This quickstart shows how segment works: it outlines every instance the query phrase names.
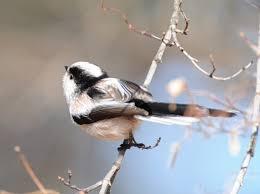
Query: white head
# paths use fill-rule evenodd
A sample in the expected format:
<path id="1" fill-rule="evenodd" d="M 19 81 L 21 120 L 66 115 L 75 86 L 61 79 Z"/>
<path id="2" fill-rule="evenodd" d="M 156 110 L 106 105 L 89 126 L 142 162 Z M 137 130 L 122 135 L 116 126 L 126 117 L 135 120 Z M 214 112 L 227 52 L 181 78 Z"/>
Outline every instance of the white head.
<path id="1" fill-rule="evenodd" d="M 94 85 L 95 83 L 101 79 L 108 77 L 105 71 L 103 70 L 99 67 L 95 65 L 88 62 L 76 62 L 69 66 L 65 66 L 66 71 L 63 78 L 63 88 L 67 103 L 71 103 L 69 102 L 74 99 L 78 94 L 80 94 L 85 91 L 90 87 Z"/>

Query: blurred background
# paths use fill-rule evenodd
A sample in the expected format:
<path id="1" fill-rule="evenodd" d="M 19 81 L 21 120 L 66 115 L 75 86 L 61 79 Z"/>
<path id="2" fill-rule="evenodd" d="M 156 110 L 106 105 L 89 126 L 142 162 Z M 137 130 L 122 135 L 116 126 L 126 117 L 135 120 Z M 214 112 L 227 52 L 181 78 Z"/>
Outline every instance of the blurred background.
<path id="1" fill-rule="evenodd" d="M 58 176 L 65 176 L 69 167 L 73 173 L 73 182 L 82 187 L 90 185 L 101 179 L 110 168 L 117 155 L 116 149 L 121 142 L 102 142 L 92 138 L 72 124 L 63 95 L 62 80 L 65 66 L 77 61 L 87 61 L 101 65 L 110 75 L 142 83 L 160 42 L 141 36 L 129 31 L 123 21 L 117 15 L 103 12 L 98 0 L 41 0 L 37 1 L 1 0 L 0 13 L 0 63 L 1 67 L 0 76 L 1 113 L 0 122 L 0 189 L 18 193 L 30 192 L 37 189 L 21 166 L 12 148 L 19 144 L 27 156 L 35 171 L 46 187 L 68 194 L 73 192 L 56 180 Z M 113 186 L 112 194 L 145 193 L 153 194 L 221 193 L 228 191 L 241 164 L 249 139 L 249 134 L 239 137 L 240 151 L 235 157 L 229 152 L 230 137 L 224 133 L 208 137 L 200 133 L 194 133 L 182 146 L 173 169 L 168 166 L 172 144 L 179 141 L 186 131 L 184 127 L 162 125 L 144 122 L 136 134 L 136 140 L 148 144 L 153 144 L 158 137 L 163 137 L 160 145 L 152 150 L 144 151 L 133 149 L 127 152 L 125 160 Z M 216 74 L 225 76 L 233 73 L 253 59 L 254 55 L 239 36 L 240 31 L 244 31 L 251 40 L 257 40 L 257 11 L 243 0 L 220 0 L 216 1 L 200 0 L 185 0 L 183 7 L 187 16 L 191 19 L 188 36 L 180 36 L 180 40 L 184 48 L 196 58 L 200 59 L 201 64 L 207 71 L 211 69 L 208 57 L 211 52 L 214 56 L 217 69 Z M 169 48 L 163 58 L 163 62 L 158 68 L 150 87 L 155 99 L 161 101 L 191 102 L 184 94 L 175 100 L 168 94 L 165 88 L 168 82 L 180 76 L 187 81 L 190 89 L 212 91 L 222 99 L 228 96 L 239 100 L 236 105 L 240 108 L 246 110 L 251 102 L 254 90 L 255 66 L 231 81 L 222 82 L 210 79 L 196 70 L 187 58 L 174 48 Z M 136 27 L 150 31 L 160 36 L 167 29 L 172 11 L 172 1 L 160 0 L 133 0 L 129 1 L 107 0 L 106 5 L 120 9 L 127 14 L 129 19 Z M 259 181 L 260 175 L 260 150 L 257 146 L 256 155 L 252 162 L 241 193 L 257 194 L 260 189 Z M 222 107 L 201 96 L 196 102 L 206 106 Z M 240 123 L 237 119 L 230 119 L 224 125 L 228 130 Z"/>

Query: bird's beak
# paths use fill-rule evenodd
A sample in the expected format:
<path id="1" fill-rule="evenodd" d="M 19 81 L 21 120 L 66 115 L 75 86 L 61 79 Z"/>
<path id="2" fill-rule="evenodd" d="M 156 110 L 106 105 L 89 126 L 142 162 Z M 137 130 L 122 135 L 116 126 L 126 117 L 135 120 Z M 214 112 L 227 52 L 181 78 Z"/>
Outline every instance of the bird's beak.
<path id="1" fill-rule="evenodd" d="M 69 66 L 64 66 L 64 67 L 67 72 L 68 67 Z"/>

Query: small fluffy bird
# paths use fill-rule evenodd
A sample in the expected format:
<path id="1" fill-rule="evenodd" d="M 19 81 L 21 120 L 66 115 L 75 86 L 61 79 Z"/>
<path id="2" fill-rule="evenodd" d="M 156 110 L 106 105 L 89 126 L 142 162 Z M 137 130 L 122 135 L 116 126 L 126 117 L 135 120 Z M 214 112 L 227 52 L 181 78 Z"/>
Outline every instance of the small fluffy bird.
<path id="1" fill-rule="evenodd" d="M 87 62 L 77 62 L 69 66 L 65 66 L 66 71 L 63 80 L 63 87 L 71 118 L 73 122 L 81 127 L 84 131 L 97 138 L 103 140 L 119 140 L 128 139 L 130 135 L 137 127 L 141 120 L 145 120 L 165 124 L 171 124 L 190 125 L 194 122 L 199 121 L 201 117 L 213 116 L 214 117 L 230 117 L 235 115 L 234 113 L 216 109 L 208 108 L 194 104 L 184 104 L 157 102 L 153 101 L 151 93 L 144 87 L 130 81 L 109 77 L 107 73 L 98 66 Z"/>

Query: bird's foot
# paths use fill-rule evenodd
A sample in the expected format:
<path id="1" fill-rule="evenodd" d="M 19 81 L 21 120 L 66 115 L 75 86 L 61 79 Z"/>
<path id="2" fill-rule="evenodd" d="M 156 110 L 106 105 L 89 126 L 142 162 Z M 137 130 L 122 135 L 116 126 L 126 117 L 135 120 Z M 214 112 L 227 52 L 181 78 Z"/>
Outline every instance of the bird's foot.
<path id="1" fill-rule="evenodd" d="M 138 143 L 135 139 L 132 134 L 131 134 L 129 138 L 129 139 L 124 140 L 124 141 L 120 146 L 118 149 L 118 151 L 121 151 L 129 149 L 132 147 L 135 147 L 141 149 L 152 149 L 158 146 L 161 140 L 161 137 L 159 137 L 154 145 L 152 145 L 146 146 L 146 145 L 142 143 Z"/>

